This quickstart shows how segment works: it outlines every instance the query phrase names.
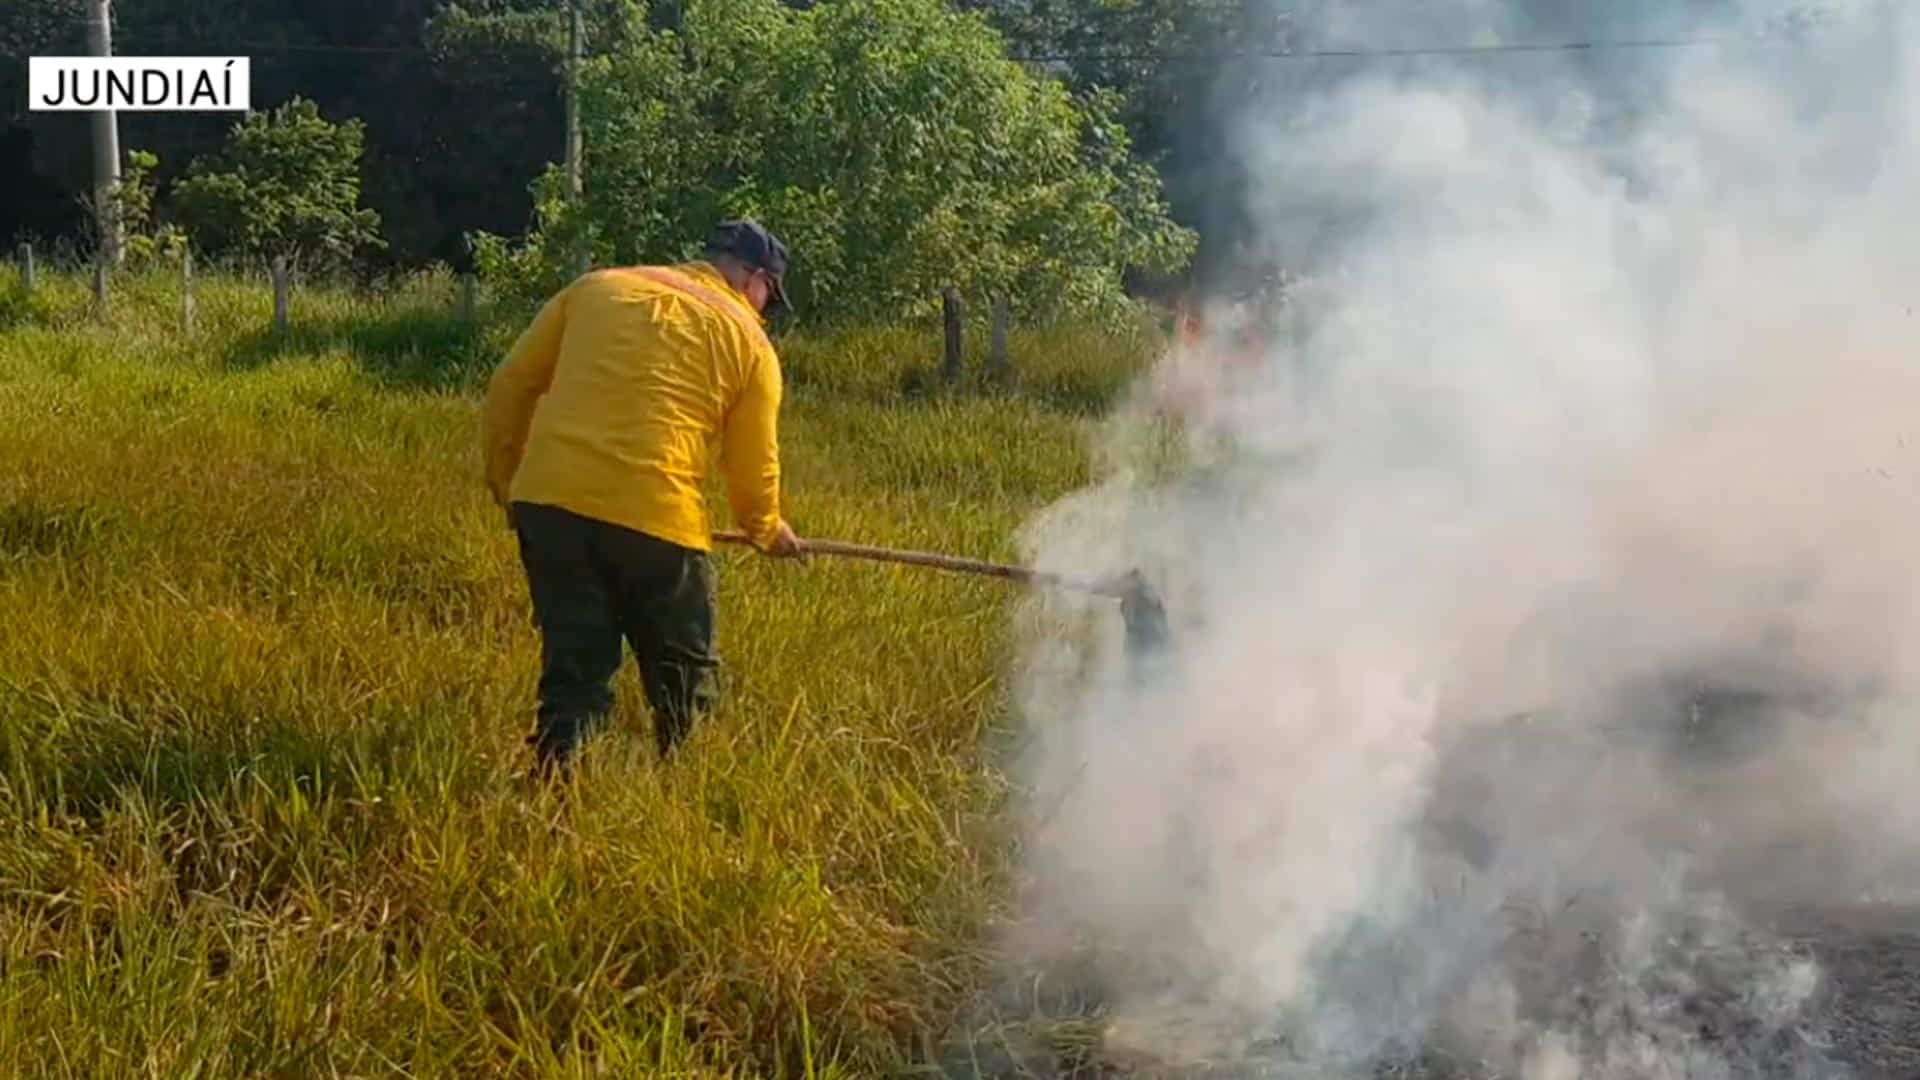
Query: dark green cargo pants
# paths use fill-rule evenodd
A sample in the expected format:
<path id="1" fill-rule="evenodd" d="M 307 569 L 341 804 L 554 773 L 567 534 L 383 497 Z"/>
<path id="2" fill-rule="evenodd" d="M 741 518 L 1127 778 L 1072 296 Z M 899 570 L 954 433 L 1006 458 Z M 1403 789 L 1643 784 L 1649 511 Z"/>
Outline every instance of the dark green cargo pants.
<path id="1" fill-rule="evenodd" d="M 514 503 L 512 516 L 542 643 L 538 719 L 531 743 L 542 771 L 567 763 L 587 736 L 605 723 L 613 707 L 612 681 L 624 659 L 623 643 L 632 648 L 653 715 L 656 744 L 662 757 L 669 755 L 713 702 L 712 674 L 715 669 L 713 575 L 707 555 L 633 530 L 542 504 Z"/>

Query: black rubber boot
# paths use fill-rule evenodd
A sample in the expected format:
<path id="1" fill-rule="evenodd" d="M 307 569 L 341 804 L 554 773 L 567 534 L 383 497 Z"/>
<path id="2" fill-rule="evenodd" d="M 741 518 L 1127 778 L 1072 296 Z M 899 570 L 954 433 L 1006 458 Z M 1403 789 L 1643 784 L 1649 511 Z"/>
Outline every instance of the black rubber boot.
<path id="1" fill-rule="evenodd" d="M 534 733 L 526 740 L 535 755 L 534 774 L 542 779 L 566 775 L 584 745 L 599 725 L 600 718 L 581 714 L 563 714 L 542 718 Z"/>

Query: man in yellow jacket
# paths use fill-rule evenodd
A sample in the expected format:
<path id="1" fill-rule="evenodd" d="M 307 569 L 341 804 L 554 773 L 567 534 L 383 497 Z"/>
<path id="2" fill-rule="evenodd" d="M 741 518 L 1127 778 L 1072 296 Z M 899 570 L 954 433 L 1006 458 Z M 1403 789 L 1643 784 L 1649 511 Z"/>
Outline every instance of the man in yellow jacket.
<path id="1" fill-rule="evenodd" d="M 657 749 L 665 758 L 712 703 L 714 605 L 710 531 L 702 487 L 711 450 L 718 445 L 735 523 L 764 555 L 799 558 L 805 551 L 781 514 L 777 416 L 783 390 L 779 362 L 761 323 L 765 312 L 785 302 L 786 248 L 752 220 L 721 223 L 708 239 L 704 260 L 680 265 L 611 268 L 584 274 L 547 302 L 492 376 L 482 412 L 485 480 L 516 532 L 543 649 L 537 728 L 529 739 L 541 774 L 566 765 L 613 709 L 611 682 L 623 659 L 623 640 L 634 652 L 655 723 Z"/>

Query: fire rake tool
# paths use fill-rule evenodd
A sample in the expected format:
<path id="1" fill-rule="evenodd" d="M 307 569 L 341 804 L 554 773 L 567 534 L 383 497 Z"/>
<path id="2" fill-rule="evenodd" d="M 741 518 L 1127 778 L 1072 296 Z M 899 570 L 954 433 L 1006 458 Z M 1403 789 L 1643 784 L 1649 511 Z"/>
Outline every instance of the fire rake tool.
<path id="1" fill-rule="evenodd" d="M 1037 571 L 1030 568 L 935 553 L 879 547 L 832 540 L 803 539 L 802 543 L 808 555 L 819 554 L 917 566 L 1005 579 L 1028 585 L 1088 593 L 1119 600 L 1127 653 L 1137 659 L 1162 649 L 1168 640 L 1169 630 L 1163 603 L 1137 569 L 1105 579 L 1091 580 Z M 734 531 L 715 532 L 715 541 L 745 545 L 751 544 L 745 533 Z"/>

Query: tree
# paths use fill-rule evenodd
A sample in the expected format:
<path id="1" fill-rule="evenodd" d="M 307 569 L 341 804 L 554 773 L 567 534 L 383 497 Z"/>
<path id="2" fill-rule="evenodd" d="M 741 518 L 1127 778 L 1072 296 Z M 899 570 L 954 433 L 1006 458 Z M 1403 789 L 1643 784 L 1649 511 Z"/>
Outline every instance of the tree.
<path id="1" fill-rule="evenodd" d="M 84 11 L 80 0 L 0 0 L 0 57 L 8 58 L 0 66 L 0 243 L 32 235 L 35 239 L 61 233 L 76 238 L 91 232 L 91 220 L 82 213 L 82 195 L 91 191 L 91 141 L 84 114 L 30 112 L 27 57 L 42 55 L 83 54 L 86 50 Z M 49 136 L 63 131 L 72 131 L 66 149 L 71 181 L 51 175 Z"/>
<path id="2" fill-rule="evenodd" d="M 1165 184 L 1172 217 L 1210 239 L 1201 266 L 1218 273 L 1237 258 L 1232 241 L 1248 230 L 1241 213 L 1241 188 L 1249 179 L 1229 151 L 1234 139 L 1228 124 L 1267 83 L 1295 80 L 1302 71 L 1234 57 L 1249 50 L 1278 50 L 1299 45 L 1304 5 L 1228 0 L 955 0 L 960 7 L 981 12 L 1013 42 L 1015 50 L 1084 94 L 1105 89 L 1117 97 L 1117 118 L 1125 125 L 1140 159 L 1153 166 Z"/>
<path id="3" fill-rule="evenodd" d="M 135 149 L 127 152 L 121 182 L 115 194 L 115 212 L 123 231 L 127 266 L 136 267 L 158 260 L 173 260 L 180 256 L 185 247 L 186 235 L 175 223 L 154 220 L 155 190 L 153 174 L 159 163 L 158 157 L 150 151 Z"/>
<path id="4" fill-rule="evenodd" d="M 802 313 L 817 317 L 898 318 L 926 313 L 949 283 L 976 295 L 1005 289 L 1033 315 L 1087 309 L 1118 301 L 1127 270 L 1175 266 L 1190 254 L 1194 237 L 1168 218 L 1155 172 L 1134 160 L 1113 94 L 1077 94 L 1007 58 L 1004 40 L 979 16 L 955 11 L 939 0 L 848 0 L 799 11 L 773 0 L 686 0 L 677 30 L 642 25 L 587 65 L 583 87 L 588 193 L 579 207 L 557 198 L 551 172 L 537 187 L 543 220 L 517 266 L 548 288 L 564 275 L 564 254 L 578 238 L 593 244 L 597 262 L 691 257 L 708 224 L 722 216 L 755 215 L 787 239 L 796 259 L 791 287 Z M 496 238 L 480 238 L 494 266 L 503 270 L 514 258 Z"/>
<path id="5" fill-rule="evenodd" d="M 359 206 L 363 127 L 356 119 L 338 124 L 326 120 L 313 102 L 297 97 L 269 113 L 251 113 L 231 129 L 226 145 L 213 155 L 195 159 L 173 193 L 174 204 L 198 245 L 214 252 L 233 252 L 259 257 L 285 256 L 295 261 L 337 265 L 350 260 L 364 248 L 381 246 L 378 213 Z"/>

